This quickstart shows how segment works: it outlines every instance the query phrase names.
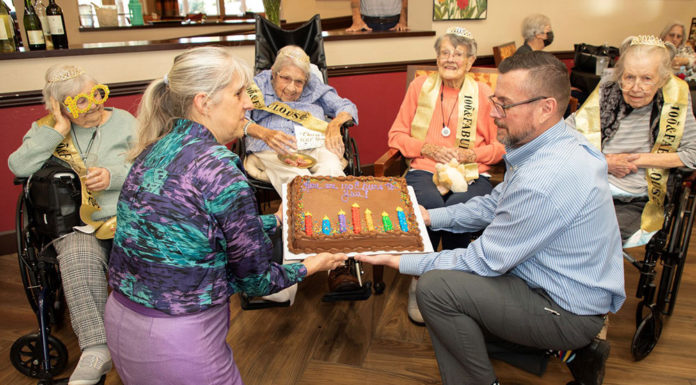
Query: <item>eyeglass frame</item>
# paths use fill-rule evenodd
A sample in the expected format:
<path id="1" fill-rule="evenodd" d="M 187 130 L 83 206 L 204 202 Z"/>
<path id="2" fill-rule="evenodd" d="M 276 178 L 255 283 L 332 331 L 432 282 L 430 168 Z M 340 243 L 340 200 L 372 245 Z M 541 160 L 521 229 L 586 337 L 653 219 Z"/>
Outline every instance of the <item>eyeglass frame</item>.
<path id="1" fill-rule="evenodd" d="M 470 56 L 467 54 L 469 53 L 465 52 L 459 51 L 455 49 L 455 50 L 451 52 L 447 50 L 443 51 L 439 51 L 437 55 L 438 59 L 443 60 L 447 60 L 451 58 L 456 61 L 461 61 Z M 462 55 L 458 57 L 457 55 Z"/>
<path id="2" fill-rule="evenodd" d="M 506 117 L 506 110 L 510 108 L 522 105 L 529 104 L 541 100 L 550 98 L 546 96 L 539 96 L 535 97 L 522 101 L 505 105 L 502 104 L 492 99 L 496 96 L 491 94 L 488 99 L 489 101 L 494 107 L 498 113 L 502 118 Z"/>
<path id="3" fill-rule="evenodd" d="M 632 81 L 632 85 L 624 89 L 624 84 L 625 80 L 623 78 L 625 74 L 624 72 L 618 80 L 619 88 L 622 90 L 626 91 L 630 90 L 634 86 L 640 84 L 638 87 L 641 91 L 646 92 L 651 88 L 658 84 L 659 80 L 652 82 L 647 82 L 647 83 L 642 80 L 638 81 L 641 78 L 638 76 L 634 76 L 634 80 Z M 632 74 L 628 76 L 633 76 Z"/>
<path id="4" fill-rule="evenodd" d="M 101 84 L 96 84 L 91 90 L 89 94 L 85 93 L 80 93 L 73 97 L 67 96 L 64 101 L 63 104 L 68 112 L 71 113 L 73 118 L 78 118 L 80 114 L 83 114 L 89 111 L 93 105 L 100 105 L 105 103 L 109 96 L 110 91 L 107 85 Z M 77 101 L 84 97 L 88 102 L 85 107 L 81 108 L 77 106 Z M 104 92 L 104 96 L 97 100 L 94 95 L 98 90 L 102 90 Z"/>

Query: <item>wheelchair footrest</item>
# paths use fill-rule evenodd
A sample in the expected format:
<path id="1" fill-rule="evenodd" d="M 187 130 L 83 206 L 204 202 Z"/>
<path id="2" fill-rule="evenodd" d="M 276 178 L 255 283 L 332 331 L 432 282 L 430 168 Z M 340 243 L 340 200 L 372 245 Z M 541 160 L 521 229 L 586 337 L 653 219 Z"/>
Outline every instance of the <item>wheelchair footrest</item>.
<path id="1" fill-rule="evenodd" d="M 350 301 L 367 300 L 371 296 L 372 290 L 372 285 L 370 281 L 364 283 L 362 288 L 356 290 L 339 292 L 332 292 L 325 294 L 322 298 L 322 302 Z"/>
<path id="2" fill-rule="evenodd" d="M 289 300 L 282 302 L 277 302 L 265 300 L 259 297 L 248 297 L 245 293 L 240 293 L 240 302 L 242 309 L 247 310 L 255 310 L 268 308 L 283 307 L 289 307 L 291 302 Z"/>

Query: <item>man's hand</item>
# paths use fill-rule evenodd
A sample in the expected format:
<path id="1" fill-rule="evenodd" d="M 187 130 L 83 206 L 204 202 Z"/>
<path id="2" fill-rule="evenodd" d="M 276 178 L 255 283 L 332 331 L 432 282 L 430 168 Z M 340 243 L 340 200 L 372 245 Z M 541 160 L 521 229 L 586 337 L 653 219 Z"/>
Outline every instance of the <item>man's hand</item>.
<path id="1" fill-rule="evenodd" d="M 388 30 L 393 31 L 399 32 L 402 31 L 408 31 L 409 29 L 406 23 L 403 19 L 400 19 L 398 23 L 393 27 Z"/>
<path id="2" fill-rule="evenodd" d="M 110 184 L 110 173 L 107 168 L 97 167 L 90 167 L 85 178 L 85 187 L 89 190 L 95 192 L 102 191 L 106 189 Z"/>
<path id="3" fill-rule="evenodd" d="M 348 28 L 345 30 L 348 32 L 355 32 L 366 31 L 371 32 L 372 30 L 362 19 L 362 18 L 357 19 L 359 20 L 354 20 L 352 25 Z"/>
<path id="4" fill-rule="evenodd" d="M 641 156 L 638 154 L 630 154 L 622 153 L 620 154 L 605 154 L 608 166 L 608 172 L 618 178 L 622 178 L 631 173 L 634 173 L 638 171 L 638 168 L 633 162 Z"/>
<path id="5" fill-rule="evenodd" d="M 356 255 L 355 258 L 358 261 L 365 262 L 374 265 L 382 265 L 394 268 L 394 269 L 398 270 L 400 261 L 400 255 L 382 254 L 378 255 Z"/>
<path id="6" fill-rule="evenodd" d="M 64 137 L 69 133 L 71 126 L 70 122 L 62 113 L 61 107 L 59 102 L 55 99 L 51 97 L 50 101 L 52 109 L 52 114 L 56 122 L 53 128 Z"/>
<path id="7" fill-rule="evenodd" d="M 427 143 L 423 145 L 421 150 L 421 154 L 440 163 L 448 163 L 452 159 L 458 159 L 458 154 L 457 149 L 440 146 L 433 144 Z"/>
<path id="8" fill-rule="evenodd" d="M 431 224 L 431 219 L 428 210 L 421 205 L 419 205 L 419 208 L 423 219 L 426 226 L 430 226 Z"/>

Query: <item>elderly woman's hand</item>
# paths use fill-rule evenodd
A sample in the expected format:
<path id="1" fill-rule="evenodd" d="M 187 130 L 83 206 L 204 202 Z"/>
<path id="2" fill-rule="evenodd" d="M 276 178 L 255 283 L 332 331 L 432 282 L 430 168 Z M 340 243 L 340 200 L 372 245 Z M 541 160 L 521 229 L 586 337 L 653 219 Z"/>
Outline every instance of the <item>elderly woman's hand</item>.
<path id="1" fill-rule="evenodd" d="M 353 118 L 346 112 L 340 112 L 337 116 L 328 123 L 328 125 L 325 137 L 325 147 L 340 158 L 342 158 L 345 151 L 343 140 L 342 140 L 340 128 L 344 123 Z"/>
<path id="2" fill-rule="evenodd" d="M 311 275 L 319 271 L 323 271 L 332 270 L 344 264 L 347 259 L 347 255 L 342 253 L 337 254 L 323 253 L 318 254 L 310 256 L 304 259 L 302 263 L 304 264 L 307 270 L 307 276 Z"/>
<path id="3" fill-rule="evenodd" d="M 71 123 L 62 113 L 61 107 L 59 102 L 56 99 L 52 98 L 50 99 L 52 114 L 56 122 L 53 128 L 64 137 L 70 132 Z"/>
<path id="4" fill-rule="evenodd" d="M 637 172 L 638 168 L 633 162 L 639 158 L 640 154 L 628 154 L 623 153 L 619 154 L 605 154 L 606 159 L 608 166 L 608 172 L 618 178 L 622 178 L 631 173 Z"/>
<path id="5" fill-rule="evenodd" d="M 86 176 L 85 177 L 85 186 L 88 190 L 96 192 L 105 190 L 110 184 L 110 173 L 108 169 L 100 167 L 90 167 Z"/>
<path id="6" fill-rule="evenodd" d="M 458 163 L 475 163 L 477 158 L 475 152 L 471 149 L 469 149 L 457 148 L 457 159 Z"/>
<path id="7" fill-rule="evenodd" d="M 440 146 L 431 143 L 427 143 L 423 145 L 421 150 L 421 154 L 440 163 L 448 163 L 452 159 L 458 159 L 458 153 L 457 149 Z"/>
<path id="8" fill-rule="evenodd" d="M 278 153 L 283 155 L 287 155 L 297 150 L 296 138 L 281 131 L 266 129 L 262 139 L 272 150 Z"/>

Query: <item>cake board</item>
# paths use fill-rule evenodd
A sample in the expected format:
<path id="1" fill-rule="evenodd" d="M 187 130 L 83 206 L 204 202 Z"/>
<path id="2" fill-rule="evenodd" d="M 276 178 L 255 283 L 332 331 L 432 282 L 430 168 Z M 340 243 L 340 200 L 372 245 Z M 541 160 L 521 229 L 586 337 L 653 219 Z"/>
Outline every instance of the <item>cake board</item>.
<path id="1" fill-rule="evenodd" d="M 424 248 L 422 251 L 415 250 L 407 251 L 397 251 L 391 250 L 356 252 L 352 252 L 344 253 L 349 256 L 362 255 L 393 254 L 399 254 L 430 253 L 434 251 L 428 236 L 425 224 L 417 202 L 414 190 L 411 186 L 407 186 L 408 191 L 419 228 L 421 229 L 420 234 Z M 288 247 L 289 231 L 289 219 L 287 216 L 287 203 L 289 200 L 287 196 L 288 184 L 282 184 L 282 196 L 283 231 L 282 235 L 283 245 L 283 257 L 284 261 L 293 261 L 302 260 L 309 256 L 315 254 L 297 253 L 291 252 Z"/>

